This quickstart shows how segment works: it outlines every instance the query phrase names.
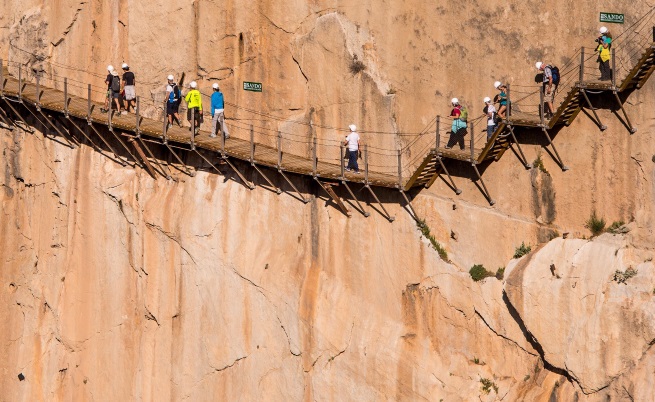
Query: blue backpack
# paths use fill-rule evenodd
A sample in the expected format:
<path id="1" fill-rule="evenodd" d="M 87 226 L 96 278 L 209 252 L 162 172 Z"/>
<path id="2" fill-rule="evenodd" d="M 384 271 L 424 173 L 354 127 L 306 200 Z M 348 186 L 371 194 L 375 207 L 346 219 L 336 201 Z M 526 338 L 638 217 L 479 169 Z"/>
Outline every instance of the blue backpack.
<path id="1" fill-rule="evenodd" d="M 179 103 L 181 100 L 181 93 L 179 88 L 177 84 L 173 84 L 173 91 L 170 93 L 168 101 L 170 103 Z"/>

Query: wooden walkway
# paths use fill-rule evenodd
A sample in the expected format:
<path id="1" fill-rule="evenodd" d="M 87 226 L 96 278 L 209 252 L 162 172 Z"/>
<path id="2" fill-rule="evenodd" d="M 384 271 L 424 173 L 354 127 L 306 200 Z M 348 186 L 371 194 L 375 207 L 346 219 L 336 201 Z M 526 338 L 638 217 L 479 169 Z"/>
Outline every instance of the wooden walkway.
<path id="1" fill-rule="evenodd" d="M 382 173 L 370 170 L 366 173 L 360 160 L 360 174 L 344 171 L 342 176 L 342 166 L 332 163 L 328 163 L 319 159 L 315 163 L 309 158 L 289 153 L 284 153 L 273 147 L 248 141 L 233 136 L 225 141 L 224 151 L 227 156 L 278 170 L 325 179 L 367 184 L 380 187 L 399 188 L 399 176 Z M 111 124 L 109 115 L 100 111 L 102 104 L 92 101 L 89 114 L 89 99 L 68 94 L 68 114 L 85 121 L 89 119 L 92 123 L 109 127 L 142 136 L 158 142 L 164 143 L 164 122 L 140 116 L 137 130 L 137 116 L 133 114 L 122 115 L 112 111 Z M 40 96 L 37 97 L 36 83 L 23 81 L 20 91 L 18 78 L 11 75 L 5 65 L 3 69 L 3 96 L 14 98 L 45 110 L 61 114 L 65 114 L 65 92 L 39 85 Z M 220 137 L 211 138 L 209 131 L 202 130 L 193 140 L 195 147 L 220 154 L 223 150 Z M 191 130 L 174 126 L 166 130 L 166 141 L 189 148 L 192 144 Z"/>

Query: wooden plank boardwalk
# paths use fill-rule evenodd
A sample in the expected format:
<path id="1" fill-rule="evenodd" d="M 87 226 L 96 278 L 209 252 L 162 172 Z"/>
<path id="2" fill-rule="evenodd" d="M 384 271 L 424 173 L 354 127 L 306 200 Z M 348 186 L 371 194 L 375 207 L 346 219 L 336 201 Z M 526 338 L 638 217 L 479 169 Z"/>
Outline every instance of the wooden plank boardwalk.
<path id="1" fill-rule="evenodd" d="M 281 165 L 279 152 L 276 148 L 264 144 L 254 143 L 254 152 L 251 156 L 251 142 L 232 136 L 225 141 L 224 151 L 227 156 L 248 162 L 256 164 L 274 169 L 314 177 L 314 161 L 310 158 L 286 152 L 281 153 Z M 37 97 L 36 83 L 23 80 L 20 90 L 18 79 L 9 73 L 8 68 L 3 66 L 3 95 L 18 98 L 33 105 L 39 105 L 41 109 L 62 114 L 65 112 L 65 95 L 64 91 L 39 85 L 40 96 Z M 360 174 L 345 171 L 342 177 L 342 166 L 317 159 L 315 171 L 317 178 L 367 184 L 380 187 L 399 188 L 399 176 L 372 170 L 368 170 L 368 184 L 366 180 L 366 175 L 360 161 Z M 88 113 L 88 99 L 68 94 L 68 114 L 85 121 L 89 118 L 92 123 L 110 127 L 109 115 L 100 111 L 103 104 L 91 101 L 91 114 Z M 141 135 L 157 142 L 164 142 L 164 122 L 139 116 L 139 131 Z M 223 151 L 221 137 L 212 138 L 209 131 L 202 130 L 193 139 L 195 147 L 217 153 Z M 111 127 L 137 135 L 137 117 L 133 114 L 122 115 L 113 111 L 111 119 Z M 190 147 L 192 142 L 191 130 L 174 126 L 165 131 L 167 143 L 175 143 Z"/>

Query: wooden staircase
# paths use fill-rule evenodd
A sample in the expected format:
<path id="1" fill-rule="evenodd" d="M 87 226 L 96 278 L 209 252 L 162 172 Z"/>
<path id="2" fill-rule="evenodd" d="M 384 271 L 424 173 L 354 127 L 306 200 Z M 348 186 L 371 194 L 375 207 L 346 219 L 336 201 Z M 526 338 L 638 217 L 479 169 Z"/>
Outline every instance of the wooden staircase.
<path id="1" fill-rule="evenodd" d="M 655 69 L 655 42 L 647 49 L 646 49 L 635 66 L 630 72 L 624 80 L 618 90 L 621 92 L 630 89 L 635 88 L 639 89 L 643 86 L 652 74 Z"/>
<path id="2" fill-rule="evenodd" d="M 442 168 L 437 158 L 437 153 L 433 148 L 427 155 L 411 177 L 404 186 L 405 192 L 413 187 L 422 186 L 426 188 L 431 186 L 442 171 Z"/>
<path id="3" fill-rule="evenodd" d="M 581 96 L 580 90 L 577 86 L 573 86 L 568 93 L 556 111 L 553 117 L 547 123 L 548 128 L 552 128 L 556 125 L 562 124 L 568 126 L 572 123 L 582 109 Z"/>

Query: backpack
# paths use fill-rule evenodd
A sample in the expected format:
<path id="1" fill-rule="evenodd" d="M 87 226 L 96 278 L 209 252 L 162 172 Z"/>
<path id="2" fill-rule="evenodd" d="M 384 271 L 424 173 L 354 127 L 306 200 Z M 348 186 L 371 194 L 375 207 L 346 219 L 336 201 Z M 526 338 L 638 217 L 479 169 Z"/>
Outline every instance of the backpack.
<path id="1" fill-rule="evenodd" d="M 560 84 L 561 75 L 558 67 L 554 66 L 550 66 L 552 75 L 553 84 L 557 86 L 558 85 Z"/>
<path id="2" fill-rule="evenodd" d="M 121 91 L 120 90 L 120 78 L 117 76 L 113 76 L 111 86 L 112 91 L 117 92 Z"/>
<path id="3" fill-rule="evenodd" d="M 169 103 L 177 103 L 181 102 L 181 93 L 178 85 L 177 84 L 173 84 L 173 91 L 170 93 L 169 98 Z"/>
<path id="4" fill-rule="evenodd" d="M 467 122 L 468 118 L 468 111 L 466 107 L 462 105 L 460 110 L 460 114 L 459 119 L 464 122 Z"/>

